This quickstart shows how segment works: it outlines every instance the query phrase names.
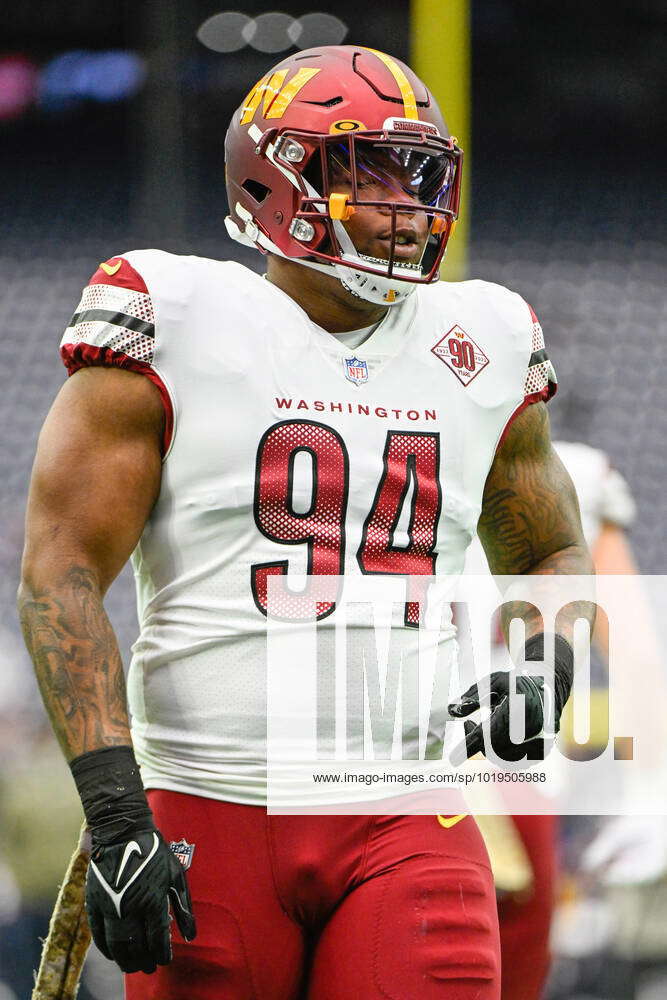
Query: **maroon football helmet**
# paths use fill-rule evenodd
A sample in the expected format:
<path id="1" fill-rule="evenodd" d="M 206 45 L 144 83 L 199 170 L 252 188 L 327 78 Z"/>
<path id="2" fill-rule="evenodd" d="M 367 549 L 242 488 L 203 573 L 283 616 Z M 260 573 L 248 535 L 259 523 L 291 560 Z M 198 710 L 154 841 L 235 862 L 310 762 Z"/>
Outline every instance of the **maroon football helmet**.
<path id="1" fill-rule="evenodd" d="M 358 46 L 326 46 L 302 51 L 283 60 L 255 85 L 233 117 L 225 141 L 226 182 L 230 211 L 225 223 L 231 236 L 240 242 L 337 276 L 349 291 L 375 303 L 393 304 L 404 299 L 418 283 L 434 282 L 458 212 L 462 155 L 428 89 L 407 66 L 382 52 Z M 359 251 L 350 234 L 362 216 L 350 221 L 357 212 L 375 221 L 374 253 Z"/>

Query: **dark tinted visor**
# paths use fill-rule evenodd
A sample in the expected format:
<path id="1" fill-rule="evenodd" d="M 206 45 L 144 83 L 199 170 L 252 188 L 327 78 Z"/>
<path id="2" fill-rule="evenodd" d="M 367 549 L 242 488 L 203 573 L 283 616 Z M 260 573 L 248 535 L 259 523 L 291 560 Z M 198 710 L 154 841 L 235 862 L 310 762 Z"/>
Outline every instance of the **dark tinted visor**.
<path id="1" fill-rule="evenodd" d="M 354 143 L 356 172 L 357 194 L 358 201 L 404 201 L 409 197 L 416 203 L 431 207 L 447 206 L 454 172 L 452 160 L 445 152 L 426 151 L 412 147 L 358 140 Z M 348 193 L 352 191 L 352 167 L 349 141 L 342 141 L 328 146 L 328 173 L 329 185 L 332 192 Z"/>

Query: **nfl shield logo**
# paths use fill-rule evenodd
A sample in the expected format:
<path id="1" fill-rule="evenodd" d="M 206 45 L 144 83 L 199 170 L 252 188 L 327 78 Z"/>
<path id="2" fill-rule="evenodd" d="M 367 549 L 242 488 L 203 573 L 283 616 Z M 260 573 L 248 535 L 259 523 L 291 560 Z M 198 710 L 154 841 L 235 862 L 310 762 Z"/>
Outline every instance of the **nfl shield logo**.
<path id="1" fill-rule="evenodd" d="M 360 385 L 368 381 L 368 372 L 367 363 L 355 357 L 344 359 L 346 378 L 355 384 Z"/>
<path id="2" fill-rule="evenodd" d="M 169 845 L 170 849 L 186 871 L 190 867 L 195 848 L 195 844 L 188 844 L 184 838 L 179 841 L 172 841 Z"/>

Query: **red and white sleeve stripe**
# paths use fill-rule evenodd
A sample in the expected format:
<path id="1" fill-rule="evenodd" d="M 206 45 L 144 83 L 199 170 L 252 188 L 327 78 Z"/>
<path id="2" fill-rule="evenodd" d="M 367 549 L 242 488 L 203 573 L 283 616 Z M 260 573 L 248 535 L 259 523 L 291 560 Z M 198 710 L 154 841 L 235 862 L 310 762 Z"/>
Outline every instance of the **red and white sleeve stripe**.
<path id="1" fill-rule="evenodd" d="M 549 359 L 540 322 L 531 306 L 527 304 L 532 322 L 532 334 L 531 353 L 526 372 L 524 387 L 524 405 L 539 401 L 547 401 L 557 392 L 557 377 L 552 363 Z"/>
<path id="2" fill-rule="evenodd" d="M 558 386 L 556 374 L 552 363 L 548 357 L 541 325 L 532 307 L 526 303 L 532 321 L 531 350 L 525 376 L 523 392 L 523 399 L 513 412 L 505 425 L 496 447 L 496 451 L 500 448 L 506 437 L 510 427 L 517 416 L 533 403 L 547 401 L 556 393 Z"/>
<path id="3" fill-rule="evenodd" d="M 163 453 L 167 451 L 173 432 L 173 409 L 169 393 L 153 365 L 155 350 L 155 317 L 153 303 L 143 278 L 125 258 L 117 257 L 101 264 L 83 291 L 81 299 L 64 333 L 60 347 L 61 357 L 70 376 L 83 367 L 99 366 L 118 367 L 137 372 L 149 378 L 159 388 L 165 412 L 165 431 L 163 443 Z"/>

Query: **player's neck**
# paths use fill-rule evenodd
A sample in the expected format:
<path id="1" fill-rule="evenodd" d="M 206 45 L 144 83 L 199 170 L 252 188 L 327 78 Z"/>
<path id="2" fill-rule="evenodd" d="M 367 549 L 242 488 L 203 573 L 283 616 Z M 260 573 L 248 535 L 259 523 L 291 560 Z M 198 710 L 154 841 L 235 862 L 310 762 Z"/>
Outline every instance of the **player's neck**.
<path id="1" fill-rule="evenodd" d="M 387 312 L 387 307 L 367 302 L 346 291 L 338 279 L 274 255 L 268 255 L 267 277 L 270 281 L 293 299 L 307 314 L 312 322 L 334 334 L 360 329 L 378 323 Z"/>

